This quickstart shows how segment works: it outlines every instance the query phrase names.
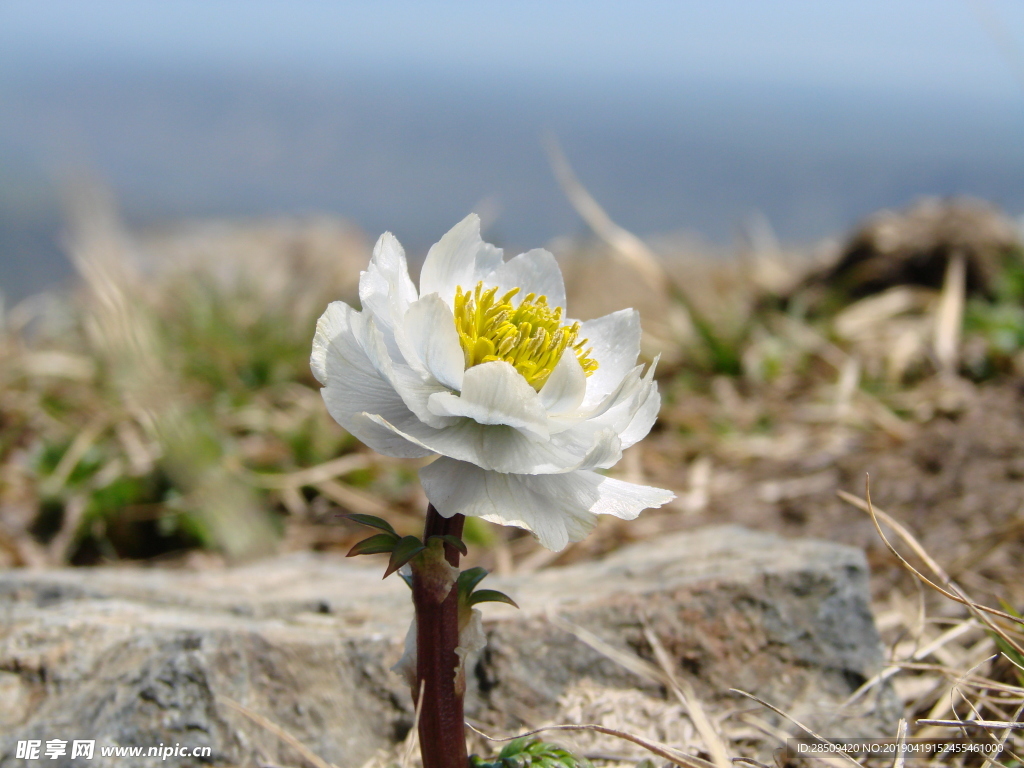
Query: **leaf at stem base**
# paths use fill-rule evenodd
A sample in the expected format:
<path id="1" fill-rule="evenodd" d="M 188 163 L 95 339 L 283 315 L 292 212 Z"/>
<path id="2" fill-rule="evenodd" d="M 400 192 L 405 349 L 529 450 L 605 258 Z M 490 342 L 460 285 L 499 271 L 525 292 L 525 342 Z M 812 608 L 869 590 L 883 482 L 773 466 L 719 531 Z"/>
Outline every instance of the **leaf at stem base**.
<path id="1" fill-rule="evenodd" d="M 384 578 L 398 570 L 426 548 L 422 542 L 416 536 L 407 536 L 401 539 L 394 546 L 387 570 L 385 571 Z"/>
<path id="2" fill-rule="evenodd" d="M 341 518 L 349 520 L 358 524 L 378 529 L 398 538 L 397 532 L 394 529 L 386 520 L 372 515 L 353 513 L 340 515 Z"/>
<path id="3" fill-rule="evenodd" d="M 347 553 L 346 557 L 361 555 L 387 553 L 391 553 L 399 541 L 397 534 L 381 533 L 370 537 L 355 544 Z"/>
<path id="4" fill-rule="evenodd" d="M 476 590 L 469 596 L 467 605 L 472 606 L 486 602 L 498 602 L 507 604 L 518 609 L 519 607 L 515 601 L 505 594 L 499 591 L 490 589 Z"/>

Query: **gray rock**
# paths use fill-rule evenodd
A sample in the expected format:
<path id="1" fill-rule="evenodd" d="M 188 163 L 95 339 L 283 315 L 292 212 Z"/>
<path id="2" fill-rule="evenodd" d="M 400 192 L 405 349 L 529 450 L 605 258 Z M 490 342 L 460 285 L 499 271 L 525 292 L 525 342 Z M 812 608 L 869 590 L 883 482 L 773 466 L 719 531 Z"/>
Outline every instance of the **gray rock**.
<path id="1" fill-rule="evenodd" d="M 405 735 L 413 721 L 409 693 L 388 668 L 398 658 L 412 612 L 407 589 L 398 579 L 379 580 L 382 566 L 304 552 L 227 570 L 194 572 L 125 568 L 0 573 L 0 768 L 28 764 L 14 756 L 18 740 L 71 740 L 96 739 L 95 766 L 124 764 L 124 758 L 102 758 L 99 748 L 112 745 L 210 747 L 210 757 L 132 757 L 131 765 L 303 764 L 303 758 L 274 731 L 277 726 L 326 760 L 344 768 L 358 766 Z M 881 665 L 883 655 L 869 609 L 866 564 L 859 550 L 820 541 L 789 541 L 731 526 L 676 535 L 626 548 L 603 560 L 492 582 L 518 599 L 522 611 L 484 605 L 489 644 L 474 669 L 467 713 L 483 722 L 516 728 L 522 719 L 556 718 L 568 692 L 583 681 L 612 690 L 643 690 L 660 697 L 657 685 L 640 679 L 560 627 L 565 620 L 630 653 L 651 657 L 643 632 L 644 621 L 659 636 L 684 675 L 713 707 L 731 702 L 730 686 L 756 693 L 834 735 L 870 735 L 889 731 L 896 704 L 886 688 L 866 716 L 832 710 Z M 45 764 L 72 765 L 67 756 Z"/>

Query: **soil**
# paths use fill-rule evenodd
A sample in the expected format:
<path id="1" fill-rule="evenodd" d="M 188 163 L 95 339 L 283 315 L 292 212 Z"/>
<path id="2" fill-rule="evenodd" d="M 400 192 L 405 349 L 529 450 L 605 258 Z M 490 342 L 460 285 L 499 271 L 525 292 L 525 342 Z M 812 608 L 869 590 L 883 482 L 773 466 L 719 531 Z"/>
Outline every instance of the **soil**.
<path id="1" fill-rule="evenodd" d="M 685 527 L 714 523 L 733 522 L 790 536 L 809 536 L 852 544 L 866 549 L 875 575 L 876 593 L 909 578 L 881 540 L 868 516 L 836 496 L 839 489 L 863 498 L 868 475 L 873 504 L 904 524 L 937 562 L 977 599 L 1024 601 L 1024 381 L 1011 381 L 968 388 L 957 408 L 915 426 L 909 439 L 901 441 L 875 430 L 848 435 L 842 451 L 802 452 L 796 456 L 752 458 L 730 466 L 728 459 L 715 461 L 715 471 L 726 476 L 722 492 L 712 489 L 705 509 L 686 518 Z M 692 479 L 660 461 L 648 478 L 682 488 Z M 673 451 L 669 434 L 652 435 L 645 457 Z M 897 545 L 901 552 L 909 552 L 906 544 Z"/>

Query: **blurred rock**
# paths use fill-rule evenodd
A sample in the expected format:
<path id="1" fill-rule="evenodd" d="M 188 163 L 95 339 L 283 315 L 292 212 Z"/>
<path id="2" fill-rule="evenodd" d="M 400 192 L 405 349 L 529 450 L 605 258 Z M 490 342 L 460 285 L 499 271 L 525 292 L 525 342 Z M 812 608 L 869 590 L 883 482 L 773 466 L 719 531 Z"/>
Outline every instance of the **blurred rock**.
<path id="1" fill-rule="evenodd" d="M 118 758 L 100 758 L 100 745 L 212 747 L 208 760 L 132 758 L 132 765 L 221 763 L 298 765 L 307 761 L 274 730 L 282 729 L 331 764 L 355 767 L 404 736 L 413 721 L 409 694 L 388 667 L 397 659 L 411 613 L 407 590 L 398 579 L 380 580 L 381 564 L 362 566 L 327 556 L 298 554 L 233 569 L 190 572 L 119 568 L 38 572 L 8 571 L 0 580 L 0 766 L 20 765 L 14 746 L 21 739 L 96 739 L 95 765 L 115 764 Z M 628 653 L 652 656 L 642 630 L 645 620 L 675 660 L 675 672 L 692 682 L 712 712 L 738 703 L 728 687 L 747 689 L 832 735 L 872 735 L 891 730 L 895 702 L 887 688 L 867 698 L 871 713 L 835 712 L 835 707 L 881 666 L 882 654 L 868 603 L 866 562 L 859 550 L 815 540 L 789 541 L 731 526 L 669 536 L 621 550 L 607 559 L 493 582 L 519 600 L 523 611 L 487 606 L 489 646 L 476 666 L 468 710 L 477 721 L 516 728 L 524 719 L 564 717 L 559 708 L 579 685 L 663 696 L 657 686 L 640 679 L 552 622 L 553 614 Z M 71 765 L 67 756 L 50 764 Z"/>
<path id="2" fill-rule="evenodd" d="M 839 293 L 849 300 L 877 293 L 896 285 L 912 285 L 938 288 L 942 285 L 947 263 L 952 255 L 962 253 L 966 260 L 966 286 L 968 293 L 988 294 L 1002 263 L 1020 244 L 1019 235 L 1013 221 L 988 202 L 970 199 L 941 200 L 936 198 L 924 198 L 903 211 L 886 210 L 873 215 L 853 233 L 835 265 L 811 278 L 810 283 Z"/>

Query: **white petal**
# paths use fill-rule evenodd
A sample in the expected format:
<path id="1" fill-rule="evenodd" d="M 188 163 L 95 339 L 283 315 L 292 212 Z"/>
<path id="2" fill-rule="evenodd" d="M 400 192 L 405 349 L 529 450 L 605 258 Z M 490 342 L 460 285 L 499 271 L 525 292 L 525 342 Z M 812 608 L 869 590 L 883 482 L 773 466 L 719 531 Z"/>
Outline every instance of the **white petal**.
<path id="1" fill-rule="evenodd" d="M 437 393 L 430 396 L 428 406 L 431 412 L 439 416 L 469 418 L 481 424 L 494 425 L 506 425 L 534 436 L 538 439 L 546 439 L 548 435 L 545 411 L 538 394 L 511 364 L 501 361 L 495 361 L 471 367 L 464 373 L 461 397 L 448 392 Z"/>
<path id="2" fill-rule="evenodd" d="M 502 264 L 491 274 L 484 278 L 485 287 L 498 286 L 500 295 L 514 288 L 521 289 L 513 301 L 521 300 L 529 293 L 546 296 L 549 307 L 565 307 L 565 290 L 563 278 L 555 257 L 549 252 L 543 249 L 535 249 L 519 255 Z"/>
<path id="3" fill-rule="evenodd" d="M 574 412 L 581 404 L 587 390 L 587 378 L 573 350 L 569 349 L 564 353 L 539 393 L 541 402 L 550 415 Z"/>
<path id="4" fill-rule="evenodd" d="M 619 434 L 624 449 L 633 445 L 647 436 L 654 424 L 660 411 L 661 400 L 656 382 L 652 384 L 647 393 L 626 429 Z"/>
<path id="5" fill-rule="evenodd" d="M 620 438 L 616 434 L 615 439 L 599 439 L 598 436 L 616 433 L 612 430 L 603 429 L 599 427 L 595 429 L 593 425 L 587 425 L 591 429 L 584 441 L 589 440 L 594 446 L 586 455 L 576 468 L 585 470 L 598 469 L 608 469 L 614 466 L 622 457 L 623 446 Z M 554 437 L 556 439 L 560 438 L 568 440 L 576 439 L 576 433 L 569 431 Z"/>
<path id="6" fill-rule="evenodd" d="M 543 546 L 558 552 L 571 541 L 580 541 L 596 524 L 596 515 L 609 514 L 627 520 L 636 518 L 643 509 L 660 506 L 674 498 L 674 494 L 665 490 L 627 483 L 587 471 L 579 471 L 556 475 L 520 475 L 489 472 L 469 464 L 442 458 L 420 470 L 420 478 L 429 500 L 444 517 L 460 514 L 477 516 L 492 522 L 524 528 L 536 534 Z"/>
<path id="7" fill-rule="evenodd" d="M 502 250 L 483 242 L 480 233 L 480 218 L 475 214 L 470 214 L 441 238 L 429 251 L 422 267 L 420 281 L 420 295 L 438 293 L 445 302 L 451 306 L 457 285 L 468 291 L 501 264 Z"/>
<path id="8" fill-rule="evenodd" d="M 567 514 L 551 499 L 537 493 L 524 482 L 525 475 L 504 474 L 482 470 L 474 465 L 442 458 L 420 470 L 421 483 L 428 498 L 441 515 L 447 517 L 457 514 L 480 517 L 492 522 L 524 528 L 536 534 L 544 546 L 554 550 L 563 549 L 570 540 L 570 529 L 577 540 L 581 539 L 596 525 L 596 517 L 584 509 L 574 510 L 576 514 Z"/>
<path id="9" fill-rule="evenodd" d="M 430 451 L 496 471 L 535 474 L 564 473 L 583 467 L 609 467 L 621 458 L 621 441 L 614 431 L 596 426 L 583 430 L 570 430 L 552 437 L 548 442 L 540 442 L 518 430 L 504 425 L 484 425 L 469 419 L 459 419 L 456 424 L 440 429 L 431 428 L 414 417 L 400 422 L 390 421 L 378 415 L 368 414 L 367 419 Z"/>
<path id="10" fill-rule="evenodd" d="M 615 431 L 620 436 L 629 431 L 634 443 L 645 436 L 652 426 L 660 407 L 660 398 L 654 378 L 658 360 L 656 359 L 648 368 L 646 373 L 642 378 L 638 377 L 640 366 L 631 371 L 624 381 L 623 386 L 603 401 L 590 415 L 589 421 Z M 638 421 L 637 417 L 642 409 L 643 414 Z"/>
<path id="11" fill-rule="evenodd" d="M 401 333 L 396 334 L 399 346 L 407 362 L 449 388 L 457 390 L 462 390 L 465 365 L 465 356 L 460 343 L 451 308 L 435 294 L 430 294 L 411 304 L 403 319 Z"/>
<path id="12" fill-rule="evenodd" d="M 332 302 L 317 321 L 310 360 L 310 368 L 317 381 L 322 385 L 327 385 L 326 360 L 331 341 L 334 337 L 342 333 L 349 333 L 346 309 L 352 310 L 341 302 Z"/>
<path id="13" fill-rule="evenodd" d="M 389 382 L 416 418 L 431 428 L 440 429 L 452 425 L 457 419 L 436 414 L 429 407 L 429 399 L 436 394 L 449 392 L 448 388 L 439 382 L 430 374 L 401 363 L 394 363 L 379 366 Z"/>
<path id="14" fill-rule="evenodd" d="M 416 289 L 409 276 L 404 250 L 396 238 L 389 232 L 383 234 L 375 245 L 369 266 L 360 276 L 359 293 L 360 301 L 364 311 L 372 315 L 378 328 L 382 330 L 393 358 L 397 352 L 392 331 L 405 314 L 410 303 L 417 299 Z"/>
<path id="15" fill-rule="evenodd" d="M 430 455 L 431 451 L 407 440 L 360 414 L 369 410 L 390 422 L 405 423 L 415 418 L 384 375 L 378 370 L 365 347 L 377 346 L 374 356 L 380 353 L 381 340 L 373 337 L 374 329 L 366 318 L 342 302 L 332 302 L 318 321 L 313 347 L 311 366 L 316 377 L 324 386 L 321 393 L 330 414 L 344 428 L 376 451 L 389 456 L 412 458 Z"/>
<path id="16" fill-rule="evenodd" d="M 596 405 L 607 395 L 615 390 L 622 380 L 635 365 L 640 351 L 641 330 L 639 313 L 633 309 L 624 309 L 581 324 L 580 337 L 589 340 L 587 345 L 592 351 L 591 355 L 598 363 L 598 368 L 587 379 L 587 392 L 583 402 L 584 408 Z"/>
<path id="17" fill-rule="evenodd" d="M 404 363 L 401 351 L 388 348 L 387 341 L 396 342 L 395 336 L 387 337 L 377 325 L 378 319 L 366 312 L 358 313 L 342 304 L 348 312 L 347 317 L 361 350 L 368 359 L 371 366 L 401 400 L 406 408 L 400 414 L 391 411 L 401 424 L 411 416 L 433 428 L 442 428 L 450 425 L 456 420 L 433 414 L 427 407 L 429 397 L 438 392 L 446 392 L 447 388 L 425 372 L 421 372 Z M 371 404 L 364 411 L 373 414 L 384 415 Z M 360 423 L 352 422 L 352 429 L 358 428 Z M 343 383 L 332 382 L 343 388 Z M 364 412 L 353 408 L 354 413 Z M 394 424 L 395 419 L 386 419 Z M 362 424 L 365 430 L 369 424 Z"/>
<path id="18" fill-rule="evenodd" d="M 598 501 L 590 510 L 596 514 L 608 514 L 624 520 L 635 520 L 644 509 L 660 507 L 675 498 L 675 494 L 665 489 L 631 483 L 595 473 L 581 471 L 573 474 L 584 477 L 585 484 L 595 484 L 599 495 Z"/>
<path id="19" fill-rule="evenodd" d="M 644 366 L 640 364 L 630 370 L 615 388 L 593 407 L 588 410 L 584 409 L 585 415 L 589 418 L 596 418 L 621 403 L 629 401 L 637 396 L 643 381 Z"/>

